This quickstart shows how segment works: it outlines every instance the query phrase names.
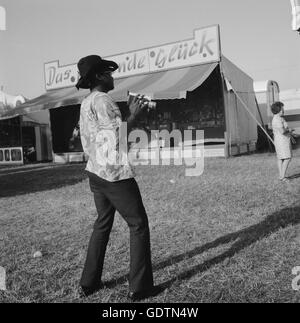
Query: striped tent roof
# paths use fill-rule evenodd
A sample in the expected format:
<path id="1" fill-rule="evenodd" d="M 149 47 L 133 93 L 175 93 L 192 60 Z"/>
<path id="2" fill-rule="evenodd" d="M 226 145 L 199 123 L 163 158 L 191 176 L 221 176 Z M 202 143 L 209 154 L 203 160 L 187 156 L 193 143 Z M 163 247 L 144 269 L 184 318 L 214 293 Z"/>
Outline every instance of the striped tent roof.
<path id="1" fill-rule="evenodd" d="M 116 102 L 122 102 L 127 101 L 128 91 L 145 94 L 156 100 L 161 99 L 168 99 L 185 98 L 188 91 L 192 91 L 201 85 L 208 77 L 218 65 L 218 63 L 207 64 L 194 66 L 142 75 L 133 76 L 115 80 L 115 89 L 109 93 Z M 89 95 L 89 90 L 78 90 L 74 87 L 48 91 L 44 94 L 34 99 L 28 101 L 20 106 L 1 115 L 0 119 L 9 118 L 18 115 L 22 115 L 48 109 L 80 104 L 85 96 Z"/>

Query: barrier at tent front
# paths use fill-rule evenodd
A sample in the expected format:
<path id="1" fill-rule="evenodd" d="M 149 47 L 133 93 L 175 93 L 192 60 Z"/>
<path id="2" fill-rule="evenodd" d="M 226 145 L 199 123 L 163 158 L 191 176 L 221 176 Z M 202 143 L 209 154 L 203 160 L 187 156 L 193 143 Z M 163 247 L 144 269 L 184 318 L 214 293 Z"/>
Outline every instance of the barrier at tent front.
<path id="1" fill-rule="evenodd" d="M 0 165 L 21 165 L 24 163 L 23 158 L 23 151 L 22 147 L 9 147 L 5 148 L 0 148 Z"/>

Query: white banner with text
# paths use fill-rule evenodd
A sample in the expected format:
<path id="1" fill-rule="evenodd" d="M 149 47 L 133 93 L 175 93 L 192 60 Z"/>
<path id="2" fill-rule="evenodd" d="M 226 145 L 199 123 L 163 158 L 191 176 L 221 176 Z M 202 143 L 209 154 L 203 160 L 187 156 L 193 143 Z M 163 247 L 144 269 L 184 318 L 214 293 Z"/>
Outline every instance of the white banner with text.
<path id="1" fill-rule="evenodd" d="M 172 69 L 181 68 L 189 66 L 204 64 L 220 61 L 221 53 L 220 44 L 219 25 L 208 27 L 195 30 L 193 39 L 181 41 L 160 46 L 116 55 L 103 58 L 114 61 L 120 66 L 114 73 L 115 79 L 136 75 L 152 73 Z M 62 66 L 59 65 L 59 61 L 54 61 L 44 64 L 45 82 L 45 86 L 46 90 L 50 90 L 67 87 L 75 86 L 79 78 L 77 64 L 73 64 Z"/>

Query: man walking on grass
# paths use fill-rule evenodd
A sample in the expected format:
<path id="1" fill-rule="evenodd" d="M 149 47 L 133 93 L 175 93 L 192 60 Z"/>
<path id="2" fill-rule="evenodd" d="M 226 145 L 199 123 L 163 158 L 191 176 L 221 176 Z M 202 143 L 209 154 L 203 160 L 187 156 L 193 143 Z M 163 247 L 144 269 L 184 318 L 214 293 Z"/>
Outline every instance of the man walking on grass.
<path id="1" fill-rule="evenodd" d="M 150 236 L 147 215 L 142 200 L 141 195 L 132 170 L 127 160 L 126 152 L 119 149 L 119 136 L 122 120 L 120 111 L 117 105 L 107 93 L 114 89 L 114 80 L 111 73 L 119 67 L 115 62 L 104 60 L 100 56 L 93 55 L 81 58 L 77 65 L 81 76 L 76 86 L 78 88 L 90 89 L 90 94 L 82 101 L 80 116 L 80 132 L 83 149 L 89 158 L 86 169 L 98 214 L 90 240 L 85 264 L 80 283 L 81 291 L 81 296 L 88 296 L 100 289 L 103 285 L 101 279 L 106 249 L 113 223 L 116 209 L 129 225 L 130 235 L 130 259 L 129 290 L 128 297 L 132 300 L 138 300 L 157 295 L 162 289 L 153 285 L 153 279 L 150 244 Z M 132 126 L 136 117 L 144 108 L 143 99 L 136 97 L 129 106 L 130 114 L 126 121 L 129 131 Z"/>

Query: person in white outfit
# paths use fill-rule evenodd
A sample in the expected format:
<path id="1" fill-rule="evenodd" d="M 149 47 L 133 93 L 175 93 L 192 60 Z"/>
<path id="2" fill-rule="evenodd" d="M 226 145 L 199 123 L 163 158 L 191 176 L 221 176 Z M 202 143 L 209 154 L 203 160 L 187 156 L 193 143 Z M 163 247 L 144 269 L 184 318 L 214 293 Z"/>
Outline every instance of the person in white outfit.
<path id="1" fill-rule="evenodd" d="M 279 179 L 282 181 L 288 181 L 286 174 L 287 170 L 292 158 L 292 145 L 291 140 L 292 130 L 289 128 L 287 123 L 283 117 L 284 113 L 284 104 L 278 101 L 272 104 L 271 109 L 274 116 L 272 122 L 272 126 L 274 137 L 274 143 L 277 156 L 278 160 L 279 174 Z"/>

